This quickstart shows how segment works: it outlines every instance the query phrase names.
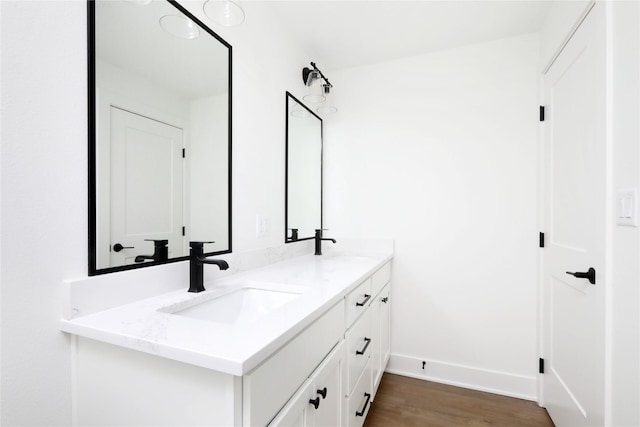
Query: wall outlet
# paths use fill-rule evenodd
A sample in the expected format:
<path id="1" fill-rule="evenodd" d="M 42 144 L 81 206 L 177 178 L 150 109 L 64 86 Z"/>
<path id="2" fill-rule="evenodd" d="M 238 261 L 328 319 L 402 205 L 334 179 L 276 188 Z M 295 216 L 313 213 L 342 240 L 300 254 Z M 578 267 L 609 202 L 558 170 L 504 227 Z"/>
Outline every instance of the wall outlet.
<path id="1" fill-rule="evenodd" d="M 267 216 L 261 215 L 256 215 L 256 237 L 261 238 L 269 235 L 269 219 Z"/>

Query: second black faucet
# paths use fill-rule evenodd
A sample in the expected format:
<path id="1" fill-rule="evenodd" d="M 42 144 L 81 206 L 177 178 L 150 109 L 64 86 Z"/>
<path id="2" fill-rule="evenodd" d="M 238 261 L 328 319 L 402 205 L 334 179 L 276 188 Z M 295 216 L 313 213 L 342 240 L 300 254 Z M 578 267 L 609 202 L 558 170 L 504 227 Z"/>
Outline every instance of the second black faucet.
<path id="1" fill-rule="evenodd" d="M 315 232 L 315 251 L 314 255 L 322 255 L 321 242 L 324 240 L 329 241 L 333 241 L 331 242 L 336 243 L 336 240 L 332 238 L 323 238 L 322 233 L 323 229 L 316 229 Z"/>

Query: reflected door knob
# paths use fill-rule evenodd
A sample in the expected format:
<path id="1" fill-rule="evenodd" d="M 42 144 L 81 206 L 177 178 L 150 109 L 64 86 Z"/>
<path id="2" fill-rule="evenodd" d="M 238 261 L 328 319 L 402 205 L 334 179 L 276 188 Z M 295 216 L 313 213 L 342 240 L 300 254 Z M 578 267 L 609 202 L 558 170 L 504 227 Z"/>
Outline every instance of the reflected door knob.
<path id="1" fill-rule="evenodd" d="M 132 249 L 135 247 L 126 247 L 119 243 L 117 243 L 113 245 L 113 249 L 115 252 L 119 252 L 123 250 L 124 249 Z"/>

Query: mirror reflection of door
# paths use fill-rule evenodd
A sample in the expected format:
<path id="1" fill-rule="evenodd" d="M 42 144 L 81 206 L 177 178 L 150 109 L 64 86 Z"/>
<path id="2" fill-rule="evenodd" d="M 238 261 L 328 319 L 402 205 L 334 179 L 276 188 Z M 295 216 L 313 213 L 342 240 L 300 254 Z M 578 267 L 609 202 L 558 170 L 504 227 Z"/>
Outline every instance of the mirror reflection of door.
<path id="1" fill-rule="evenodd" d="M 182 234 L 183 224 L 183 130 L 179 128 L 133 113 L 111 106 L 111 122 L 110 143 L 111 159 L 110 182 L 111 193 L 110 232 L 111 238 L 110 265 L 121 265 L 132 264 L 137 255 L 153 255 L 154 245 L 148 239 L 168 239 L 169 258 L 177 253 L 181 256 L 184 243 Z M 118 251 L 112 248 L 119 243 L 126 248 Z"/>

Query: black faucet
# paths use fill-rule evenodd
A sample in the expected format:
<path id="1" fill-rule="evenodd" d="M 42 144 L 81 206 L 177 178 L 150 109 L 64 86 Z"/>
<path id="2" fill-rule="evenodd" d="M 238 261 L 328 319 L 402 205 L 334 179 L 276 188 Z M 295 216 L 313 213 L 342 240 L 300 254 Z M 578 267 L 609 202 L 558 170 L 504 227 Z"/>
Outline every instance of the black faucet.
<path id="1" fill-rule="evenodd" d="M 300 231 L 296 228 L 291 228 L 291 237 L 287 237 L 287 242 L 294 242 L 298 240 L 298 231 Z"/>
<path id="2" fill-rule="evenodd" d="M 166 261 L 168 258 L 168 240 L 166 239 L 161 240 L 145 239 L 145 241 L 154 241 L 154 251 L 153 255 L 140 255 L 136 256 L 134 261 L 137 263 L 140 263 L 146 260 L 161 261 Z"/>
<path id="3" fill-rule="evenodd" d="M 190 241 L 190 286 L 188 292 L 201 292 L 206 290 L 203 283 L 203 264 L 215 264 L 222 270 L 226 270 L 229 266 L 227 262 L 223 260 L 210 259 L 206 258 L 204 254 L 203 245 L 207 243 L 215 243 L 213 242 L 202 242 Z"/>
<path id="4" fill-rule="evenodd" d="M 331 241 L 336 244 L 336 240 L 332 238 L 324 238 L 322 237 L 322 233 L 323 229 L 316 229 L 315 232 L 315 254 L 313 255 L 322 255 L 321 245 L 321 241 L 325 240 L 330 241 Z"/>

